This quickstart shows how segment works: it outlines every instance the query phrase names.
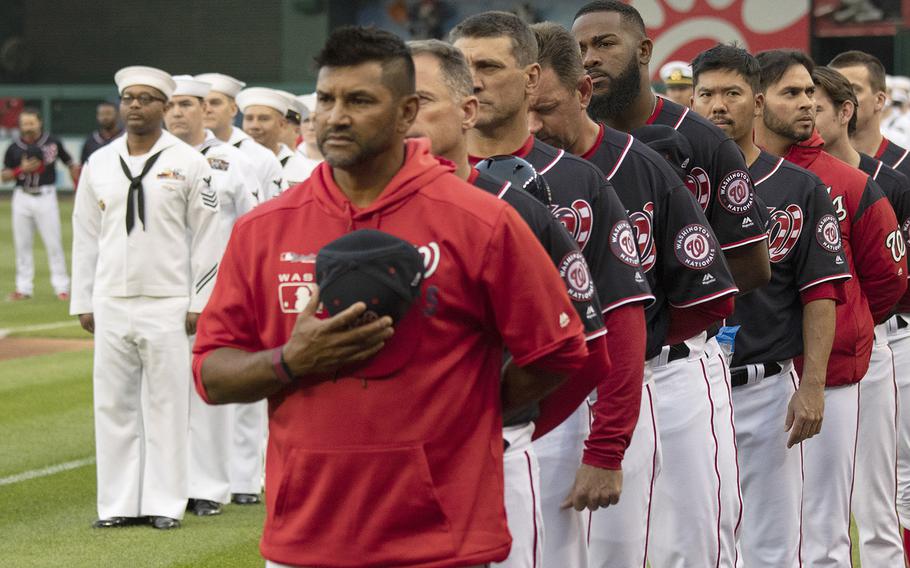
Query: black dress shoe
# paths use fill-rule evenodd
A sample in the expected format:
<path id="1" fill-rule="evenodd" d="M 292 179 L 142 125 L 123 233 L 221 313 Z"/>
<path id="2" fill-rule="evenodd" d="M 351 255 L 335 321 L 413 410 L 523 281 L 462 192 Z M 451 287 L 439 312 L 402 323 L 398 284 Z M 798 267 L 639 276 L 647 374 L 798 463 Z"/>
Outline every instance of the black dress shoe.
<path id="1" fill-rule="evenodd" d="M 162 516 L 153 516 L 149 518 L 153 528 L 160 530 L 166 530 L 175 529 L 180 527 L 180 521 L 176 519 L 168 517 Z"/>
<path id="2" fill-rule="evenodd" d="M 250 505 L 259 504 L 261 500 L 258 494 L 248 493 L 236 493 L 232 495 L 232 503 L 240 505 Z"/>
<path id="3" fill-rule="evenodd" d="M 103 519 L 98 519 L 92 523 L 92 528 L 100 529 L 101 528 L 119 528 L 134 525 L 136 520 L 135 518 L 127 517 L 121 517 L 117 516 Z"/>
<path id="4" fill-rule="evenodd" d="M 187 511 L 188 510 L 199 516 L 212 516 L 222 514 L 222 509 L 220 504 L 214 501 L 201 499 L 189 499 Z"/>

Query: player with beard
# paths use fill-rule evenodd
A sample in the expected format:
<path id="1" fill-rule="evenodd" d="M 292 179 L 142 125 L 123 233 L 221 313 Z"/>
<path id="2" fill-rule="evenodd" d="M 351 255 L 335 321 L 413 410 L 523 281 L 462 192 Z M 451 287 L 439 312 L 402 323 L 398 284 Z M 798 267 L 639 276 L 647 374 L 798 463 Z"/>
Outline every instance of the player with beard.
<path id="1" fill-rule="evenodd" d="M 712 400 L 700 352 L 669 347 L 701 332 L 732 313 L 735 285 L 721 254 L 714 253 L 718 260 L 698 267 L 676 247 L 677 236 L 699 225 L 715 240 L 704 212 L 664 157 L 628 134 L 593 121 L 584 110 L 594 88 L 583 68 L 577 43 L 568 29 L 550 22 L 532 26 L 538 41 L 541 82 L 530 102 L 529 123 L 534 134 L 583 157 L 607 173 L 632 220 L 643 268 L 657 301 L 648 308 L 647 376 L 642 398 L 655 404 L 643 404 L 636 430 L 622 464 L 626 485 L 619 507 L 594 512 L 589 520 L 589 563 L 594 566 L 636 566 L 644 564 L 647 555 L 659 567 L 679 562 L 692 566 L 733 564 L 735 530 L 740 511 L 736 480 L 736 452 L 726 391 Z M 729 502 L 720 502 L 718 470 L 728 469 L 733 482 Z M 728 436 L 719 436 L 711 418 L 725 410 Z M 647 126 L 651 129 L 667 129 L 659 136 L 683 138 L 669 127 Z M 678 507 L 674 495 L 687 495 L 686 507 Z M 687 546 L 680 546 L 684 533 Z"/>
<path id="2" fill-rule="evenodd" d="M 879 187 L 866 175 L 823 151 L 824 142 L 815 129 L 816 108 L 815 89 L 811 74 L 814 63 L 804 54 L 794 50 L 775 50 L 758 53 L 757 58 L 761 68 L 761 89 L 765 103 L 761 118 L 756 120 L 756 143 L 770 153 L 786 159 L 815 173 L 828 187 L 842 235 L 844 252 L 853 278 L 843 283 L 847 302 L 836 307 L 837 332 L 829 360 L 823 399 L 818 411 L 824 411 L 826 421 L 821 433 L 803 447 L 805 480 L 803 502 L 802 559 L 811 566 L 842 566 L 850 563 L 850 496 L 853 483 L 859 408 L 859 382 L 868 370 L 873 341 L 873 324 L 885 320 L 907 288 L 906 259 L 902 249 L 898 256 L 890 245 L 896 237 L 903 240 L 894 212 Z M 803 375 L 802 361 L 797 360 L 797 371 Z"/>
<path id="3" fill-rule="evenodd" d="M 623 334 L 608 335 L 607 340 L 612 366 L 610 376 L 599 381 L 592 432 L 583 456 L 583 443 L 588 434 L 588 409 L 584 404 L 557 429 L 535 443 L 541 467 L 541 498 L 546 534 L 543 566 L 585 567 L 587 560 L 584 521 L 580 513 L 586 502 L 592 509 L 602 504 L 581 497 L 602 486 L 617 494 L 622 484 L 621 462 L 639 414 L 645 343 L 643 304 L 653 300 L 641 270 L 632 230 L 624 209 L 603 173 L 586 161 L 536 140 L 528 130 L 527 105 L 539 81 L 536 39 L 527 24 L 512 13 L 488 12 L 467 18 L 450 32 L 450 39 L 464 54 L 473 75 L 474 92 L 480 102 L 477 124 L 468 134 L 468 150 L 474 163 L 492 155 L 512 154 L 526 159 L 543 175 L 552 191 L 554 214 L 561 219 L 575 238 L 590 267 L 608 329 L 623 329 Z M 576 510 L 562 508 L 574 504 Z"/>

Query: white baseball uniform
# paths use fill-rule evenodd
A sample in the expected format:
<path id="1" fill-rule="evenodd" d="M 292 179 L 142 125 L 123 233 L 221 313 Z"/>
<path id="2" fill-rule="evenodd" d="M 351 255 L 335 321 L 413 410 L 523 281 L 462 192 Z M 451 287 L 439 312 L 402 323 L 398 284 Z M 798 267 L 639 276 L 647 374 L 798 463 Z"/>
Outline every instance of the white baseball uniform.
<path id="1" fill-rule="evenodd" d="M 200 153 L 165 131 L 146 156 L 129 156 L 125 136 L 92 154 L 83 172 L 73 214 L 73 287 L 70 314 L 95 313 L 94 404 L 98 482 L 98 517 L 154 515 L 182 519 L 187 499 L 187 439 L 189 399 L 186 382 L 190 372 L 190 346 L 184 327 L 187 312 L 201 312 L 214 285 L 220 255 L 224 245 L 218 226 L 218 196 L 206 180 L 213 173 Z M 148 168 L 137 192 L 130 190 L 132 180 Z"/>
<path id="2" fill-rule="evenodd" d="M 234 127 L 228 143 L 239 149 L 247 155 L 254 168 L 255 174 L 260 183 L 263 192 L 259 197 L 259 202 L 264 202 L 279 194 L 289 186 L 283 176 L 282 166 L 278 159 L 272 151 L 258 143 L 239 128 Z"/>
<path id="3" fill-rule="evenodd" d="M 504 561 L 492 565 L 507 568 L 538 568 L 543 566 L 544 524 L 540 503 L 541 490 L 540 485 L 540 468 L 534 445 L 530 442 L 534 431 L 534 423 L 520 425 L 503 427 L 503 435 L 508 445 L 504 452 L 503 459 L 505 489 L 504 495 L 508 525 L 512 538 L 512 547 L 508 558 Z"/>

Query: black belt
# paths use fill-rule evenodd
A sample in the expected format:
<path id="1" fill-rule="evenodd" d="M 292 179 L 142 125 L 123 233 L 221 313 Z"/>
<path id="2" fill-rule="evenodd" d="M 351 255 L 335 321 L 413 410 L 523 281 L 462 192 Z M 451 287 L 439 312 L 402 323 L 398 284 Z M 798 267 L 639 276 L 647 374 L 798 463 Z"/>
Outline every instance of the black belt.
<path id="1" fill-rule="evenodd" d="M 29 195 L 39 195 L 43 194 L 43 187 L 38 186 L 40 187 L 38 187 L 33 188 L 21 187 L 21 190 L 25 193 Z"/>
<path id="2" fill-rule="evenodd" d="M 671 362 L 686 358 L 690 355 L 690 350 L 687 344 L 683 343 L 670 346 L 667 361 L 668 363 Z"/>
<path id="3" fill-rule="evenodd" d="M 731 383 L 732 387 L 737 387 L 742 386 L 748 383 L 748 371 L 746 367 L 738 367 L 740 368 L 731 369 Z M 764 367 L 764 378 L 779 374 L 782 370 L 781 365 L 775 362 L 768 362 L 770 363 L 756 364 Z"/>

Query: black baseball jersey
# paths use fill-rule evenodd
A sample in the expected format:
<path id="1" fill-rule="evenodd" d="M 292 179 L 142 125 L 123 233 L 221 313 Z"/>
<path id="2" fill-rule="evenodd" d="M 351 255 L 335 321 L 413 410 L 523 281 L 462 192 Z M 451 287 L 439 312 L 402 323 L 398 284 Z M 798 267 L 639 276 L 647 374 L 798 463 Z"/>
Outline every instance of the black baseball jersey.
<path id="1" fill-rule="evenodd" d="M 910 160 L 908 157 L 909 151 L 884 137 L 874 157 L 874 158 L 882 162 L 886 165 L 910 178 Z"/>
<path id="2" fill-rule="evenodd" d="M 687 108 L 658 95 L 655 109 L 647 123 L 670 126 L 687 138 L 693 150 L 692 163 L 687 167 L 689 174 L 686 184 L 704 211 L 724 251 L 762 241 L 765 237 L 764 226 L 754 198 L 754 189 L 741 151 L 734 141 L 708 120 Z"/>
<path id="3" fill-rule="evenodd" d="M 737 289 L 715 235 L 701 208 L 684 183 L 661 155 L 630 135 L 602 125 L 595 145 L 582 156 L 600 168 L 606 175 L 626 209 L 633 229 L 643 270 L 656 300 L 646 311 L 648 337 L 647 341 L 646 358 L 657 356 L 665 343 L 670 321 L 670 305 L 685 308 L 735 293 Z"/>
<path id="4" fill-rule="evenodd" d="M 548 254 L 565 282 L 567 291 L 574 307 L 582 322 L 588 339 L 593 339 L 606 333 L 601 314 L 601 308 L 587 264 L 577 245 L 560 222 L 550 214 L 549 210 L 533 196 L 508 182 L 500 181 L 485 173 L 473 170 L 468 181 L 477 187 L 498 197 L 513 207 L 528 225 Z M 536 419 L 539 414 L 539 406 L 535 403 L 505 422 L 505 426 L 525 424 Z"/>
<path id="5" fill-rule="evenodd" d="M 121 130 L 108 139 L 104 137 L 99 130 L 96 130 L 87 137 L 83 145 L 81 152 L 81 163 L 85 164 L 91 154 L 100 148 L 106 145 L 121 135 L 123 134 Z"/>
<path id="6" fill-rule="evenodd" d="M 14 169 L 20 166 L 23 158 L 32 157 L 40 157 L 44 163 L 44 170 L 40 173 L 21 173 L 16 180 L 16 186 L 26 189 L 32 189 L 42 186 L 55 184 L 56 180 L 55 162 L 58 158 L 68 166 L 73 164 L 72 158 L 64 148 L 62 142 L 47 133 L 43 133 L 34 143 L 25 143 L 21 138 L 17 138 L 7 149 L 4 160 L 4 167 L 8 169 Z"/>
<path id="7" fill-rule="evenodd" d="M 750 169 L 756 192 L 769 211 L 768 232 L 772 276 L 768 285 L 737 299 L 734 314 L 726 320 L 728 326 L 741 326 L 735 337 L 733 367 L 748 364 L 782 361 L 803 354 L 802 329 L 803 306 L 799 294 L 818 284 L 850 278 L 849 266 L 843 253 L 837 217 L 825 184 L 814 174 L 785 160 L 763 151 Z"/>
<path id="8" fill-rule="evenodd" d="M 880 161 L 865 154 L 860 153 L 859 169 L 867 174 L 878 184 L 893 207 L 898 221 L 906 240 L 910 240 L 910 178 Z"/>
<path id="9" fill-rule="evenodd" d="M 513 154 L 528 161 L 548 183 L 552 196 L 551 212 L 564 226 L 576 242 L 588 264 L 599 300 L 604 312 L 629 303 L 642 302 L 651 303 L 654 299 L 641 268 L 633 232 L 624 208 L 603 173 L 594 165 L 578 157 L 529 137 L 525 145 Z M 482 158 L 471 157 L 473 164 Z"/>

